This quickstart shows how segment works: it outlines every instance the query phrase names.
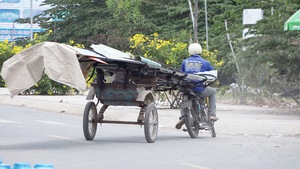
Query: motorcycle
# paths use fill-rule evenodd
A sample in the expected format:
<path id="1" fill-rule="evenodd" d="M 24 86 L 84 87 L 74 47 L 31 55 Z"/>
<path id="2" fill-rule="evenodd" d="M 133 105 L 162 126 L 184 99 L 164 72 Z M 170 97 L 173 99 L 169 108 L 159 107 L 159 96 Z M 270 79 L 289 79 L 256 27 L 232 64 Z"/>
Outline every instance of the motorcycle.
<path id="1" fill-rule="evenodd" d="M 193 76 L 196 80 L 192 82 L 184 81 L 180 82 L 179 88 L 182 96 L 182 100 L 180 104 L 180 110 L 182 115 L 181 118 L 184 118 L 186 129 L 183 130 L 188 132 L 191 138 L 195 138 L 198 137 L 200 129 L 201 130 L 208 130 L 210 134 L 212 137 L 216 137 L 216 134 L 214 125 L 215 121 L 210 119 L 208 115 L 209 100 L 208 97 L 204 98 L 199 96 L 198 94 L 193 91 L 196 85 L 199 85 L 199 81 L 201 82 L 200 83 L 204 88 L 211 85 L 212 84 L 217 80 L 217 78 L 216 74 L 212 74 L 210 73 L 208 74 L 204 72 L 204 73 L 195 74 L 189 75 L 187 76 Z"/>

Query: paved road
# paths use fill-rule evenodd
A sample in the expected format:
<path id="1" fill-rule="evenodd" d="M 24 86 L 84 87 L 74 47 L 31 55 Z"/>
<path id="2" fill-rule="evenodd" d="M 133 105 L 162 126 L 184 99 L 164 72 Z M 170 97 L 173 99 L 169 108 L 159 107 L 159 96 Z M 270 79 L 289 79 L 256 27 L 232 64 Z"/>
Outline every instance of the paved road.
<path id="1" fill-rule="evenodd" d="M 100 126 L 94 141 L 90 142 L 85 141 L 82 132 L 82 112 L 86 103 L 85 96 L 18 96 L 11 98 L 0 90 L 0 160 L 12 164 L 19 161 L 33 163 L 45 162 L 54 164 L 56 169 L 77 168 L 108 168 L 199 168 L 203 169 L 212 168 L 232 169 L 237 168 L 288 168 L 292 169 L 300 168 L 300 144 L 300 123 L 299 112 L 249 106 L 229 105 L 219 103 L 217 109 L 220 120 L 216 124 L 217 138 L 211 138 L 208 133 L 202 133 L 198 139 L 190 139 L 187 133 L 174 129 L 174 125 L 178 119 L 178 110 L 159 108 L 159 115 L 160 125 L 158 138 L 154 144 L 147 144 L 144 137 L 143 129 L 137 126 L 125 125 L 106 125 Z M 110 107 L 105 118 L 117 120 L 135 120 L 139 109 L 135 107 Z"/>
<path id="2" fill-rule="evenodd" d="M 154 144 L 146 143 L 143 133 L 143 129 L 138 126 L 126 125 L 112 125 L 106 124 L 98 127 L 98 131 L 94 141 L 85 141 L 82 132 L 82 117 L 78 115 L 39 110 L 25 107 L 5 105 L 0 105 L 0 157 L 2 161 L 11 164 L 15 162 L 26 162 L 32 164 L 44 162 L 45 163 L 53 163 L 56 169 L 63 169 L 70 168 L 74 169 L 89 168 L 123 168 L 128 169 L 143 168 L 147 169 L 158 168 L 171 169 L 175 168 L 182 169 L 220 169 L 261 168 L 280 169 L 285 168 L 294 169 L 299 168 L 300 164 L 300 146 L 299 148 L 300 139 L 298 135 L 289 136 L 285 136 L 277 134 L 263 135 L 265 134 L 245 134 L 233 132 L 222 132 L 226 129 L 219 128 L 216 138 L 211 138 L 209 133 L 201 133 L 200 137 L 196 139 L 191 139 L 187 133 L 172 128 L 164 127 L 160 127 L 158 138 Z"/>

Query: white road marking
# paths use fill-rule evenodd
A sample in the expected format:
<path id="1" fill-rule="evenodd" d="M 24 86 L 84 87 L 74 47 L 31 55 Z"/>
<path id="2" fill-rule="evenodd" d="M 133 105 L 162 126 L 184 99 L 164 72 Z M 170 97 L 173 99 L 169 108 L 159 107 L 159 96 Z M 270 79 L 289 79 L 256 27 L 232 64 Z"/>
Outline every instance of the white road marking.
<path id="1" fill-rule="evenodd" d="M 11 123 L 15 124 L 19 122 L 17 122 L 3 119 L 0 119 L 0 123 Z"/>
<path id="2" fill-rule="evenodd" d="M 67 124 L 59 122 L 51 121 L 37 120 L 35 120 L 36 122 L 48 124 L 59 125 L 65 125 Z"/>
<path id="3" fill-rule="evenodd" d="M 63 140 L 67 140 L 71 141 L 85 143 L 89 143 L 86 141 L 73 139 L 73 138 L 66 137 L 62 136 L 54 135 L 45 135 L 48 137 L 59 139 Z"/>
<path id="4" fill-rule="evenodd" d="M 197 165 L 186 163 L 178 163 L 181 165 L 186 166 L 191 168 L 200 169 L 211 169 L 211 168 Z"/>

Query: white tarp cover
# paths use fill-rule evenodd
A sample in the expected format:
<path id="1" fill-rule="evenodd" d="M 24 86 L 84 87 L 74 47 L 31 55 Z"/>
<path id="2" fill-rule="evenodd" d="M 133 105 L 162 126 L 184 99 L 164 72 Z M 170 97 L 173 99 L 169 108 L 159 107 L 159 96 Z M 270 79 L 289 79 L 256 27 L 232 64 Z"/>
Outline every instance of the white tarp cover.
<path id="1" fill-rule="evenodd" d="M 42 76 L 44 71 L 50 79 L 75 88 L 83 92 L 86 88 L 86 82 L 82 72 L 77 58 L 77 54 L 80 54 L 76 49 L 68 45 L 51 42 L 44 42 L 35 45 L 27 49 L 12 57 L 3 63 L 3 66 L 1 71 L 1 75 L 3 78 L 7 87 L 12 95 L 16 95 L 24 91 L 34 85 L 40 80 Z"/>
<path id="2" fill-rule="evenodd" d="M 102 44 L 97 45 L 93 44 L 92 43 L 91 47 L 93 50 L 111 59 L 119 59 L 128 61 L 129 58 L 130 60 L 130 55 L 121 51 L 118 50 Z"/>
<path id="3" fill-rule="evenodd" d="M 100 54 L 104 57 L 109 60 L 122 62 L 126 63 L 141 64 L 150 63 L 150 61 L 148 58 L 148 62 L 142 62 L 146 60 L 147 59 L 142 59 L 141 61 L 141 58 L 137 59 L 132 55 L 128 53 L 126 53 L 108 46 L 101 44 L 98 45 L 92 44 L 91 47 L 93 50 L 94 51 Z M 151 61 L 152 65 L 154 62 L 155 61 Z M 156 65 L 158 64 L 157 62 Z"/>

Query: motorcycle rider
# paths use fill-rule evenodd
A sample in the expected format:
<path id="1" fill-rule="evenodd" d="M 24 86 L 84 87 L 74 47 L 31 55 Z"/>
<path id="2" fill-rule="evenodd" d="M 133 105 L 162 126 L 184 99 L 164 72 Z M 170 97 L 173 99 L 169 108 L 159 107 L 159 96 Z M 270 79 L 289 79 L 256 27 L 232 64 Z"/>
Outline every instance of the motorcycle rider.
<path id="1" fill-rule="evenodd" d="M 214 69 L 210 63 L 206 60 L 201 57 L 200 55 L 202 52 L 202 48 L 200 44 L 198 43 L 193 43 L 189 45 L 188 50 L 190 57 L 186 59 L 182 62 L 181 71 L 185 73 L 192 74 L 200 72 L 209 71 Z M 215 88 L 208 86 L 204 88 L 200 85 L 194 88 L 194 92 L 199 96 L 204 98 L 207 97 L 209 98 L 209 106 L 208 111 L 209 119 L 212 120 L 217 121 L 218 119 L 216 116 L 216 95 L 217 91 Z M 178 129 L 180 129 L 185 122 L 184 119 L 184 114 L 181 114 L 181 116 L 179 122 L 174 126 Z"/>

